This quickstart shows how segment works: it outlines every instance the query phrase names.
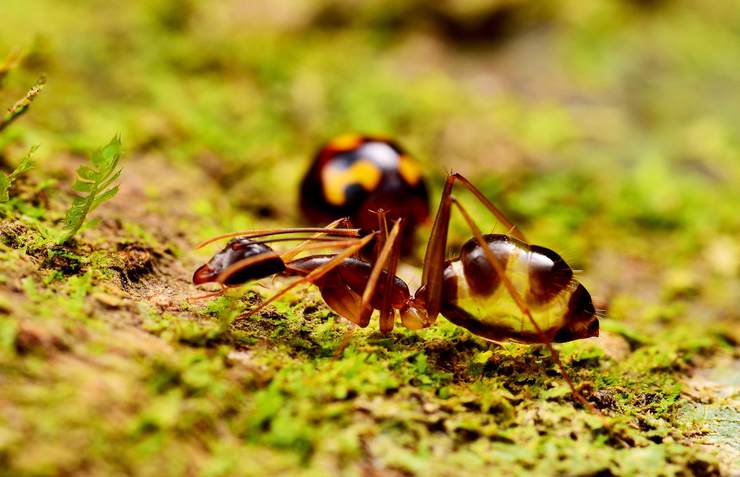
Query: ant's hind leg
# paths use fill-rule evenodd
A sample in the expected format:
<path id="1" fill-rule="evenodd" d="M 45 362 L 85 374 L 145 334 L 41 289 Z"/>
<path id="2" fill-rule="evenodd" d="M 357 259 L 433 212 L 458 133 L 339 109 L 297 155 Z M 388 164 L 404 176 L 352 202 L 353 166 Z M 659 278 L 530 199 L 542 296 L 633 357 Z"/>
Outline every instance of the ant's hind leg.
<path id="1" fill-rule="evenodd" d="M 444 265 L 451 210 L 451 194 L 454 183 L 454 177 L 449 175 L 443 190 L 426 249 L 422 273 L 422 286 L 419 290 L 423 289 L 424 296 L 415 298 L 423 298 L 427 317 L 430 325 L 435 320 L 441 307 Z"/>
<path id="2" fill-rule="evenodd" d="M 512 221 L 497 207 L 475 186 L 465 177 L 458 173 L 453 173 L 449 176 L 448 180 L 458 181 L 470 192 L 496 217 L 498 221 L 508 229 L 508 234 L 526 243 L 528 243 L 524 235 Z"/>

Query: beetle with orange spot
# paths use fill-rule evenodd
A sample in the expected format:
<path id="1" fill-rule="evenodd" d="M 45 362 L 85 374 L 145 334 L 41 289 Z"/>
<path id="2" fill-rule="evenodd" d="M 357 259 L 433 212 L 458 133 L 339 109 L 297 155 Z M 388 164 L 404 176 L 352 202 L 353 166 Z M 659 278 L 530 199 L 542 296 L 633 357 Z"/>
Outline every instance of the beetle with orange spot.
<path id="1" fill-rule="evenodd" d="M 318 151 L 300 186 L 300 206 L 305 217 L 314 224 L 325 223 L 343 217 L 349 217 L 353 225 L 367 232 L 378 229 L 378 219 L 376 211 L 386 210 L 389 223 L 403 217 L 404 225 L 401 235 L 402 251 L 408 255 L 413 245 L 413 239 L 417 226 L 428 220 L 430 211 L 428 191 L 420 166 L 397 142 L 377 136 L 346 134 L 332 139 Z"/>

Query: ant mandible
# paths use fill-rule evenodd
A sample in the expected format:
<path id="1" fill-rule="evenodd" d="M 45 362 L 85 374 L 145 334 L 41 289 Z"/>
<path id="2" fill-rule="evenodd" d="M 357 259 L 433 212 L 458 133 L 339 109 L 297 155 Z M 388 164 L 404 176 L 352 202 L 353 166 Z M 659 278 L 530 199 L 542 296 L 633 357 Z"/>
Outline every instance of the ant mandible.
<path id="1" fill-rule="evenodd" d="M 225 288 L 273 275 L 300 278 L 250 311 L 245 316 L 254 314 L 293 288 L 303 283 L 310 283 L 318 287 L 326 304 L 337 313 L 360 327 L 368 327 L 372 311 L 379 310 L 379 330 L 385 334 L 393 329 L 397 312 L 404 327 L 414 330 L 431 327 L 440 313 L 453 323 L 486 340 L 497 342 L 512 341 L 528 344 L 545 344 L 576 399 L 593 412 L 598 412 L 576 389 L 564 368 L 552 343 L 599 336 L 599 321 L 590 294 L 574 277 L 572 269 L 557 253 L 547 248 L 529 244 L 517 227 L 465 177 L 453 172 L 447 178 L 424 257 L 421 287 L 412 295 L 405 282 L 395 275 L 401 249 L 399 236 L 403 219 L 397 219 L 389 232 L 384 212 L 379 214 L 380 229 L 360 238 L 360 229 L 340 228 L 345 222 L 338 220 L 323 228 L 280 229 L 257 232 L 240 232 L 214 238 L 205 243 L 228 237 L 237 237 L 194 273 L 193 284 L 216 282 L 223 290 L 206 296 L 219 295 Z M 463 185 L 509 230 L 508 234 L 483 234 L 469 214 L 452 193 L 455 182 Z M 457 258 L 446 259 L 448 229 L 453 205 L 459 210 L 474 236 L 463 245 Z M 295 233 L 312 233 L 316 235 L 299 238 L 305 241 L 281 255 L 266 244 L 296 238 L 258 238 Z M 381 244 L 373 262 L 357 257 L 358 252 L 374 238 Z M 302 253 L 329 246 L 343 248 L 339 253 L 295 257 Z"/>

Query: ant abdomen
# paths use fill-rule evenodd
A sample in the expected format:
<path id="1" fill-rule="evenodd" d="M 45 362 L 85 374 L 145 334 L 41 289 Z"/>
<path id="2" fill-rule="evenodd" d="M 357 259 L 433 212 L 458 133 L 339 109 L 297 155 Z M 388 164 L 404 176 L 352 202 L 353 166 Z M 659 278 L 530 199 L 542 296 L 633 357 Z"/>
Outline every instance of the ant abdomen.
<path id="1" fill-rule="evenodd" d="M 215 254 L 210 261 L 196 270 L 193 276 L 193 283 L 197 285 L 205 283 L 216 282 L 229 286 L 241 285 L 249 281 L 263 278 L 285 271 L 285 264 L 278 254 L 270 247 L 263 243 L 257 242 L 246 237 L 237 237 L 228 242 L 224 249 Z M 238 264 L 243 264 L 233 273 L 226 272 L 230 267 L 234 267 Z M 247 263 L 249 259 L 254 259 L 254 263 Z"/>
<path id="2" fill-rule="evenodd" d="M 497 234 L 483 236 L 490 250 L 506 276 L 518 293 L 525 301 L 539 327 L 546 336 L 555 341 L 566 341 L 598 335 L 598 322 L 590 296 L 584 287 L 573 278 L 573 271 L 557 253 L 544 247 L 527 244 L 509 236 Z M 452 321 L 482 336 L 495 341 L 510 339 L 529 343 L 542 341 L 542 337 L 531 322 L 523 315 L 520 308 L 504 285 L 503 281 L 477 241 L 473 239 L 464 244 L 457 259 L 447 262 L 444 275 L 442 314 Z"/>

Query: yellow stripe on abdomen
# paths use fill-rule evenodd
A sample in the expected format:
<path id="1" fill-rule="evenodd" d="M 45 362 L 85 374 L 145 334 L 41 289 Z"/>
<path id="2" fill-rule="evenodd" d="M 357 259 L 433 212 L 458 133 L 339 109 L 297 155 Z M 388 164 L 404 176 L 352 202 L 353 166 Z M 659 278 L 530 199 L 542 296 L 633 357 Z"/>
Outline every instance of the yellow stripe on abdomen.
<path id="1" fill-rule="evenodd" d="M 489 294 L 473 294 L 460 259 L 451 264 L 457 278 L 457 291 L 455 305 L 464 310 L 483 326 L 509 329 L 512 334 L 521 333 L 533 334 L 537 332 L 527 316 L 523 314 L 516 302 L 511 296 L 502 282 Z M 533 318 L 544 333 L 559 329 L 564 325 L 564 318 L 568 310 L 568 302 L 576 286 L 568 286 L 550 301 L 542 304 L 527 303 Z M 518 246 L 511 246 L 505 268 L 506 277 L 512 282 L 515 289 L 523 297 L 529 296 L 530 286 L 529 261 L 531 252 Z"/>

